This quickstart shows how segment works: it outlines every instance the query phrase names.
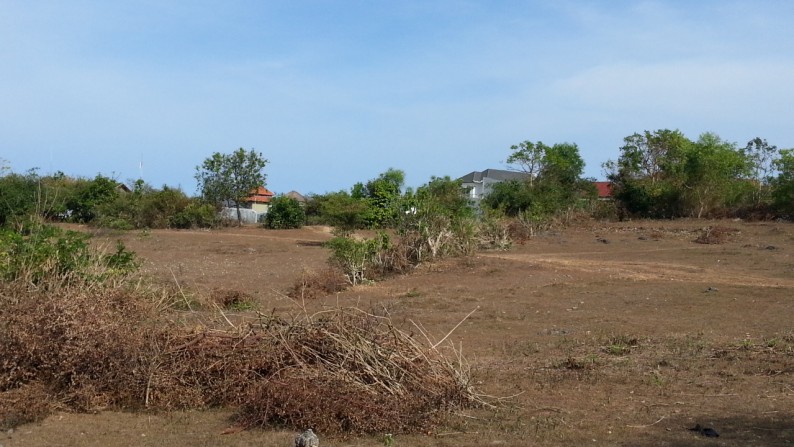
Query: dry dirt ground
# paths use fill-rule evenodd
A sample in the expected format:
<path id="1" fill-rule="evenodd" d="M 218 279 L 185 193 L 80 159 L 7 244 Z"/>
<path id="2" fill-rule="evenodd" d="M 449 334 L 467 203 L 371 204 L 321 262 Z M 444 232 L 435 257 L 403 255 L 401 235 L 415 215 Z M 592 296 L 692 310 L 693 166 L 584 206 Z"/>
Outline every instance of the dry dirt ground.
<path id="1" fill-rule="evenodd" d="M 422 435 L 395 435 L 395 446 L 555 445 L 564 446 L 785 446 L 794 444 L 794 225 L 785 222 L 681 221 L 594 222 L 540 236 L 505 252 L 483 252 L 473 257 L 420 267 L 415 273 L 348 290 L 340 294 L 302 303 L 310 311 L 342 305 L 387 311 L 395 322 L 409 329 L 420 324 L 436 341 L 449 334 L 448 340 L 460 347 L 471 365 L 477 386 L 485 394 L 504 398 L 497 410 L 480 409 L 461 411 L 435 432 Z M 100 240 L 121 240 L 145 260 L 144 271 L 151 277 L 182 289 L 188 302 L 209 295 L 213 289 L 239 291 L 254 297 L 260 311 L 285 313 L 302 311 L 285 293 L 306 271 L 323 268 L 329 253 L 319 244 L 331 236 L 323 227 L 281 232 L 244 227 L 219 231 L 161 231 L 99 234 Z M 220 434 L 229 424 L 230 410 L 157 414 L 107 412 L 93 415 L 61 413 L 0 435 L 2 446 L 292 446 L 293 431 L 255 429 L 228 435 Z M 322 446 L 383 446 L 379 437 L 329 438 L 320 433 Z M 694 243 L 704 226 L 723 227 L 726 240 L 719 244 Z M 716 430 L 721 435 L 714 439 L 689 430 L 697 424 Z"/>

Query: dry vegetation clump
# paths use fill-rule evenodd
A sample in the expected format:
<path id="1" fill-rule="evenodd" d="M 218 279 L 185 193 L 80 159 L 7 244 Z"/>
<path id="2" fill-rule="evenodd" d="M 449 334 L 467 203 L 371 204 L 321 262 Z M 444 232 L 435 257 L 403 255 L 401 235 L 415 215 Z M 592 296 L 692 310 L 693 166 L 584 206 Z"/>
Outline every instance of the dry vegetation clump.
<path id="1" fill-rule="evenodd" d="M 39 382 L 32 384 L 27 384 L 11 390 L 0 393 L 0 430 L 4 431 L 23 424 L 39 421 L 47 416 L 52 410 L 53 404 L 47 391 Z"/>
<path id="2" fill-rule="evenodd" d="M 247 309 L 251 307 L 254 300 L 252 296 L 244 292 L 233 289 L 213 289 L 210 295 L 211 302 L 217 305 L 222 309 L 241 310 Z"/>
<path id="3" fill-rule="evenodd" d="M 325 432 L 347 433 L 404 432 L 424 430 L 438 423 L 447 410 L 475 404 L 479 401 L 470 385 L 468 370 L 462 358 L 455 352 L 454 363 L 447 359 L 437 347 L 420 342 L 394 326 L 389 319 L 375 316 L 356 310 L 339 309 L 314 320 L 307 320 L 299 324 L 268 326 L 268 338 L 281 341 L 279 352 L 290 354 L 278 360 L 274 374 L 253 390 L 254 398 L 248 400 L 239 416 L 245 425 L 284 424 L 297 427 L 315 427 Z"/>
<path id="4" fill-rule="evenodd" d="M 720 244 L 728 242 L 733 236 L 739 232 L 739 230 L 721 226 L 710 226 L 701 230 L 699 236 L 693 241 L 702 244 Z"/>
<path id="5" fill-rule="evenodd" d="M 480 402 L 470 386 L 467 366 L 455 352 L 454 362 L 447 359 L 440 348 L 416 339 L 395 327 L 389 320 L 352 309 L 341 309 L 312 316 L 306 315 L 289 320 L 273 316 L 262 316 L 256 322 L 228 330 L 188 329 L 140 293 L 123 287 L 50 287 L 46 293 L 34 288 L 17 287 L 12 283 L 1 283 L 0 288 L 0 384 L 0 425 L 9 427 L 44 417 L 52 407 L 82 412 L 106 409 L 144 409 L 161 410 L 218 407 L 239 408 L 238 423 L 249 428 L 274 424 L 296 428 L 312 427 L 325 433 L 408 432 L 424 429 L 440 420 L 448 409 Z"/>
<path id="6" fill-rule="evenodd" d="M 329 266 L 318 271 L 304 271 L 300 277 L 287 292 L 288 296 L 295 299 L 313 299 L 334 294 L 345 290 L 349 285 L 344 274 L 340 269 Z"/>
<path id="7" fill-rule="evenodd" d="M 138 392 L 145 381 L 148 356 L 158 332 L 152 318 L 152 307 L 137 299 L 128 290 L 99 287 L 89 288 L 73 286 L 49 287 L 45 290 L 21 286 L 17 283 L 1 283 L 0 288 L 0 363 L 0 425 L 32 419 L 29 401 L 47 396 L 49 400 L 42 401 L 39 408 L 55 405 L 80 411 L 93 411 L 113 406 L 134 407 L 141 400 Z M 45 412 L 35 411 L 32 416 L 42 416 Z"/>

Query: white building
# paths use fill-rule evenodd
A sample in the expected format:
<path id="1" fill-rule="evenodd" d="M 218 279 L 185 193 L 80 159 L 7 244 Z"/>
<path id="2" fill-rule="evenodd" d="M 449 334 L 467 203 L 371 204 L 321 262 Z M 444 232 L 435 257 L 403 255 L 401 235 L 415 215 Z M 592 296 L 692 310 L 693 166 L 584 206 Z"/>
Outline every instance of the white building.
<path id="1" fill-rule="evenodd" d="M 462 182 L 462 186 L 464 190 L 468 190 L 469 198 L 477 203 L 490 192 L 490 189 L 493 184 L 511 180 L 523 180 L 528 179 L 529 174 L 522 172 L 503 170 L 491 169 L 487 169 L 483 171 L 474 171 L 458 179 Z"/>

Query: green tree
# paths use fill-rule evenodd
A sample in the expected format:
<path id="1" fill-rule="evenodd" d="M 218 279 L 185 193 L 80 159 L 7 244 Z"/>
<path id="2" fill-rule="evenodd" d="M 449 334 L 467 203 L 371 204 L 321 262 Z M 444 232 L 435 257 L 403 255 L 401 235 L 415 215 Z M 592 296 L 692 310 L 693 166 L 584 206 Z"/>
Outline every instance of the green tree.
<path id="1" fill-rule="evenodd" d="M 543 167 L 540 173 L 541 179 L 546 182 L 552 182 L 564 185 L 573 185 L 578 181 L 582 174 L 584 169 L 584 162 L 580 156 L 578 146 L 571 143 L 564 143 L 560 144 L 556 144 L 547 150 L 544 159 Z"/>
<path id="2" fill-rule="evenodd" d="M 506 162 L 511 165 L 516 165 L 518 169 L 528 174 L 529 178 L 530 188 L 533 184 L 535 178 L 539 175 L 543 168 L 545 155 L 550 148 L 539 140 L 536 144 L 528 140 L 515 145 L 511 146 L 512 154 L 507 158 Z"/>
<path id="3" fill-rule="evenodd" d="M 318 222 L 336 227 L 345 232 L 367 227 L 367 218 L 369 211 L 369 205 L 365 200 L 352 197 L 348 192 L 344 191 L 337 192 L 313 197 L 310 205 L 317 208 Z"/>
<path id="4" fill-rule="evenodd" d="M 304 210 L 300 203 L 296 200 L 290 197 L 282 196 L 277 196 L 272 201 L 265 219 L 264 226 L 271 229 L 280 229 L 301 228 L 304 224 L 306 218 Z"/>
<path id="5" fill-rule="evenodd" d="M 780 212 L 788 216 L 789 220 L 794 218 L 794 149 L 780 150 L 780 157 L 775 160 L 773 165 L 779 174 L 772 180 L 772 197 L 774 205 Z"/>
<path id="6" fill-rule="evenodd" d="M 23 175 L 13 173 L 0 177 L 0 226 L 6 226 L 19 227 L 37 211 L 37 198 L 36 200 L 39 179 L 34 170 Z"/>
<path id="7" fill-rule="evenodd" d="M 482 203 L 487 207 L 493 209 L 500 209 L 509 216 L 516 216 L 529 210 L 539 216 L 549 216 L 559 211 L 573 206 L 582 194 L 581 190 L 584 184 L 580 179 L 584 169 L 584 162 L 579 153 L 578 145 L 571 143 L 560 143 L 549 146 L 539 141 L 535 143 L 525 141 L 511 147 L 512 153 L 507 161 L 518 166 L 520 170 L 528 174 L 526 181 L 511 181 L 494 184 Z"/>
<path id="8" fill-rule="evenodd" d="M 430 182 L 418 188 L 415 193 L 408 193 L 403 197 L 396 223 L 396 228 L 400 236 L 401 246 L 405 247 L 407 258 L 414 266 L 428 259 L 432 260 L 450 254 L 470 253 L 476 247 L 474 221 L 474 210 L 471 206 L 460 181 L 445 177 L 432 177 Z"/>
<path id="9" fill-rule="evenodd" d="M 98 207 L 96 223 L 100 226 L 123 230 L 149 228 L 182 228 L 211 227 L 217 223 L 217 214 L 214 206 L 204 203 L 197 199 L 189 198 L 180 188 L 173 188 L 165 185 L 160 189 L 155 188 L 138 179 L 134 184 L 132 192 L 127 194 L 120 194 L 111 202 Z"/>
<path id="10" fill-rule="evenodd" d="M 694 143 L 689 140 L 678 130 L 661 129 L 653 132 L 645 131 L 624 138 L 624 144 L 620 149 L 620 155 L 617 161 L 609 161 L 604 164 L 608 179 L 612 182 L 615 197 L 626 213 L 642 217 L 667 218 L 681 215 L 681 195 L 685 178 L 682 172 L 685 155 Z"/>
<path id="11" fill-rule="evenodd" d="M 684 181 L 683 196 L 685 200 L 687 214 L 695 216 L 699 218 L 706 214 L 738 203 L 742 197 L 742 187 L 748 184 L 741 180 L 747 178 L 751 169 L 751 165 L 742 151 L 737 150 L 735 144 L 722 140 L 718 135 L 711 133 L 704 133 L 699 138 L 697 142 L 690 146 L 684 157 L 683 169 Z"/>
<path id="12" fill-rule="evenodd" d="M 93 180 L 86 180 L 78 181 L 75 186 L 75 192 L 67 201 L 66 206 L 71 212 L 71 218 L 76 221 L 85 223 L 93 221 L 97 216 L 98 208 L 103 205 L 111 203 L 118 195 L 117 187 L 118 183 L 112 179 L 98 174 Z"/>
<path id="13" fill-rule="evenodd" d="M 441 206 L 445 213 L 451 216 L 462 217 L 474 217 L 474 212 L 469 199 L 464 190 L 460 180 L 453 180 L 448 176 L 443 177 L 431 177 L 431 180 L 425 185 L 419 187 L 414 195 L 421 199 L 426 197 L 431 198 Z"/>
<path id="14" fill-rule="evenodd" d="M 703 217 L 704 215 L 734 211 L 742 207 L 752 192 L 752 183 L 747 180 L 758 174 L 762 168 L 758 163 L 767 163 L 764 159 L 769 149 L 763 147 L 763 140 L 753 141 L 743 150 L 739 150 L 734 143 L 724 141 L 714 133 L 704 133 L 694 142 L 688 139 L 680 132 L 665 129 L 652 132 L 637 133 L 625 138 L 618 162 L 610 161 L 604 165 L 612 182 L 616 198 L 627 213 L 643 217 L 664 218 L 683 216 Z"/>
<path id="15" fill-rule="evenodd" d="M 268 161 L 259 153 L 253 150 L 247 151 L 241 148 L 230 154 L 223 154 L 216 152 L 197 167 L 195 176 L 201 196 L 210 203 L 219 206 L 227 202 L 234 203 L 237 211 L 238 223 L 242 223 L 240 207 L 253 190 L 260 186 L 264 186 L 266 177 L 263 171 Z"/>
<path id="16" fill-rule="evenodd" d="M 370 213 L 367 217 L 369 227 L 383 227 L 391 225 L 398 211 L 397 207 L 400 198 L 405 176 L 404 172 L 400 170 L 389 168 L 386 172 L 382 173 L 376 178 L 368 181 L 364 188 L 365 197 L 369 203 L 370 207 Z M 354 187 L 354 195 L 359 189 Z"/>
<path id="17" fill-rule="evenodd" d="M 528 187 L 527 183 L 517 180 L 511 180 L 493 184 L 488 194 L 482 199 L 482 205 L 487 208 L 494 210 L 499 209 L 506 215 L 511 216 L 516 216 L 532 207 L 537 200 L 535 188 Z"/>
<path id="18" fill-rule="evenodd" d="M 771 192 L 770 185 L 773 179 L 772 175 L 775 169 L 775 161 L 778 155 L 778 147 L 771 145 L 765 140 L 757 137 L 748 142 L 743 151 L 746 158 L 750 165 L 750 177 L 756 184 L 756 188 L 753 194 L 753 201 L 756 206 L 769 201 Z"/>

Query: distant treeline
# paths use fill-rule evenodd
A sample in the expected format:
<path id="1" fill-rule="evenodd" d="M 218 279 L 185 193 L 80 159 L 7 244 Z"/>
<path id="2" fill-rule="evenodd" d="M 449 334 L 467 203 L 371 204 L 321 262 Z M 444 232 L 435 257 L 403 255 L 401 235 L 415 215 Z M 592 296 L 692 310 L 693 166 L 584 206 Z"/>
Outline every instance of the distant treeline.
<path id="1" fill-rule="evenodd" d="M 790 149 L 781 150 L 760 138 L 751 139 L 744 147 L 723 140 L 714 133 L 704 133 L 695 142 L 687 138 L 680 132 L 666 129 L 637 133 L 625 138 L 618 160 L 605 162 L 604 167 L 613 186 L 616 201 L 621 215 L 654 218 L 696 217 L 734 217 L 765 218 L 782 217 L 791 219 L 794 214 L 794 151 Z"/>
<path id="2" fill-rule="evenodd" d="M 524 141 L 512 147 L 506 162 L 526 175 L 525 179 L 494 184 L 480 203 L 471 202 L 460 181 L 445 177 L 432 177 L 428 183 L 416 189 L 404 188 L 405 172 L 391 168 L 369 181 L 355 183 L 349 190 L 309 195 L 305 204 L 282 196 L 275 197 L 264 225 L 270 228 L 295 228 L 307 224 L 326 224 L 345 230 L 368 228 L 395 228 L 406 213 L 416 213 L 431 202 L 437 213 L 458 216 L 470 213 L 474 216 L 516 218 L 526 227 L 534 230 L 573 213 L 584 213 L 600 218 L 736 217 L 762 219 L 794 217 L 794 149 L 780 149 L 761 138 L 751 139 L 743 148 L 712 133 L 704 133 L 694 142 L 677 130 L 664 129 L 633 134 L 625 138 L 618 159 L 603 163 L 604 171 L 612 184 L 613 200 L 599 200 L 591 179 L 583 178 L 584 164 L 575 143 L 560 143 L 549 146 L 541 142 Z M 217 193 L 235 182 L 222 177 L 213 195 L 206 186 L 199 197 L 190 197 L 178 188 L 155 188 L 138 179 L 130 188 L 108 177 L 98 175 L 92 179 L 70 177 L 62 173 L 42 176 L 33 170 L 20 175 L 5 168 L 0 174 L 0 226 L 19 226 L 32 217 L 49 220 L 85 223 L 118 229 L 212 227 L 222 224 L 217 212 L 228 200 L 221 202 Z M 264 180 L 263 162 L 253 168 Z M 241 148 L 232 155 L 246 155 Z M 251 190 L 246 183 L 241 191 Z"/>

